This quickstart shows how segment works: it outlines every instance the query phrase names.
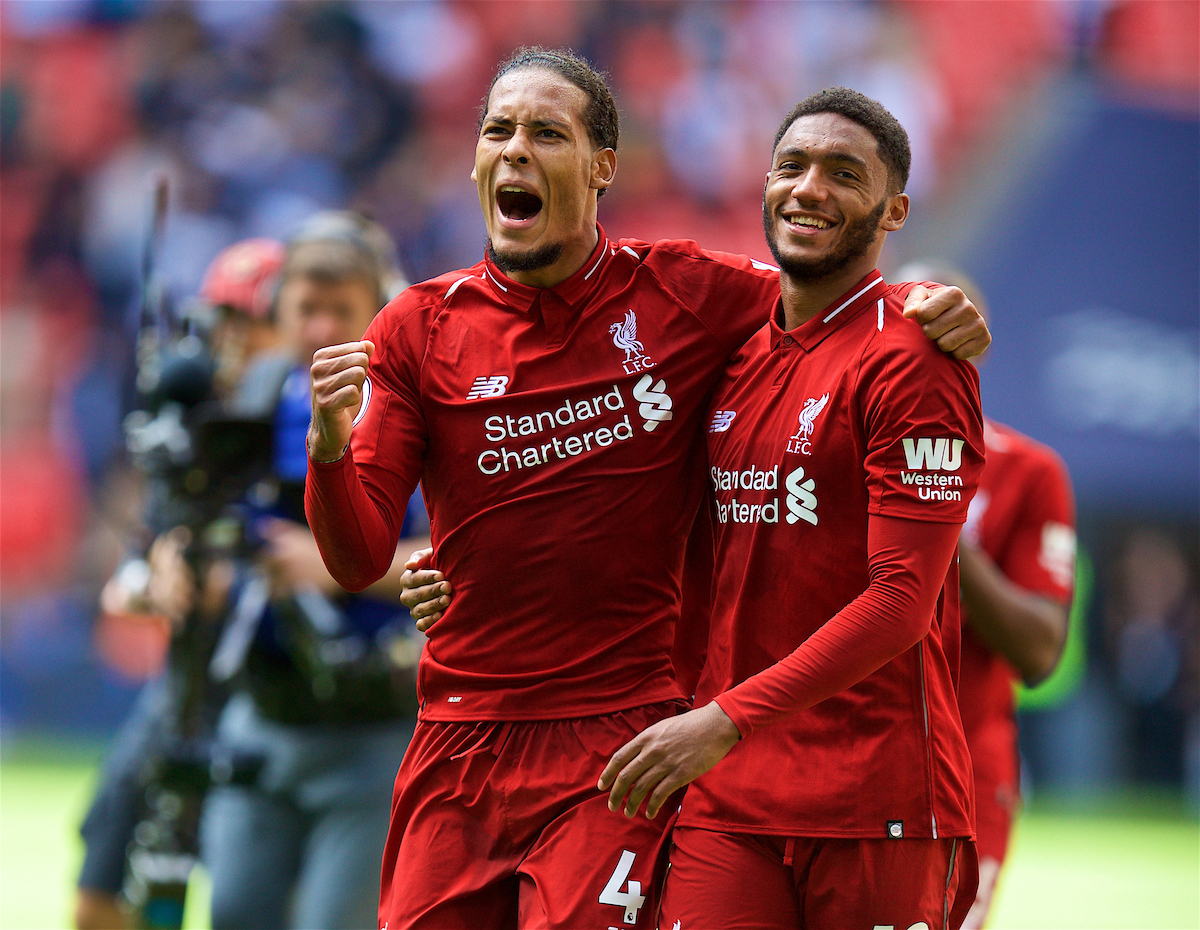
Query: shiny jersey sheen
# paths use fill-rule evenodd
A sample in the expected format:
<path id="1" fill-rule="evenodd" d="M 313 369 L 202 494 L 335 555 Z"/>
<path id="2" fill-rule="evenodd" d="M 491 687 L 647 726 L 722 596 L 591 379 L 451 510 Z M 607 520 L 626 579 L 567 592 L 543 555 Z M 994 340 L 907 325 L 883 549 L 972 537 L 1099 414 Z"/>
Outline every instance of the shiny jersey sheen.
<path id="1" fill-rule="evenodd" d="M 422 720 L 555 720 L 600 714 L 683 696 L 672 675 L 670 652 L 679 611 L 684 544 L 703 493 L 704 449 L 700 424 L 708 395 L 732 353 L 762 324 L 779 292 L 778 270 L 747 258 L 705 251 L 690 241 L 609 240 L 601 228 L 596 251 L 574 276 L 552 289 L 526 287 L 508 278 L 489 262 L 412 286 L 383 309 L 365 335 L 377 346 L 369 368 L 369 394 L 352 433 L 351 452 L 342 462 L 311 467 L 307 506 L 323 552 L 355 535 L 351 529 L 334 541 L 328 527 L 358 519 L 353 512 L 314 514 L 352 460 L 368 496 L 384 518 L 394 541 L 410 491 L 421 480 L 430 519 L 437 566 L 454 584 L 454 600 L 430 633 L 418 670 Z M 389 555 L 373 551 L 376 566 Z"/>

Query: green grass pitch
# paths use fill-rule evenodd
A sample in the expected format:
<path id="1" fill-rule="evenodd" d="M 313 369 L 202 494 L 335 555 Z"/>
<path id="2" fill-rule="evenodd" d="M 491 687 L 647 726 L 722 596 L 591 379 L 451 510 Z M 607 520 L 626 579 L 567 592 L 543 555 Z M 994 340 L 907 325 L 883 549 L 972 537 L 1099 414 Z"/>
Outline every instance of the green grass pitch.
<path id="1" fill-rule="evenodd" d="M 1200 826 L 1172 800 L 1106 796 L 1102 798 L 1034 803 L 1019 823 L 990 924 L 993 930 L 1098 930 L 1102 928 L 1145 928 L 1151 930 L 1200 927 Z M 37 930 L 69 927 L 73 884 L 83 849 L 76 830 L 90 797 L 97 754 L 7 745 L 0 759 L 0 930 Z M 206 927 L 206 890 L 202 877 L 190 899 L 185 926 L 194 930 Z"/>

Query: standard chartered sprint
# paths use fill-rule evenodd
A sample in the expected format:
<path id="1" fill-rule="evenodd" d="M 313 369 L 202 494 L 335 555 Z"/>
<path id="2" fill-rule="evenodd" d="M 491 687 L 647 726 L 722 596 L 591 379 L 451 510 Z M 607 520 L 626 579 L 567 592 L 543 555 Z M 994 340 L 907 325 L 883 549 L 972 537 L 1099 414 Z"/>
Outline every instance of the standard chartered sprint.
<path id="1" fill-rule="evenodd" d="M 505 443 L 483 450 L 477 458 L 477 466 L 483 474 L 490 475 L 543 465 L 596 451 L 634 438 L 635 432 L 628 413 L 623 413 L 618 421 L 589 428 L 587 421 L 624 410 L 627 404 L 619 388 L 615 383 L 607 392 L 590 398 L 576 399 L 567 398 L 556 408 L 529 415 L 491 415 L 484 420 L 485 437 L 489 443 Z M 633 389 L 644 431 L 653 431 L 661 423 L 672 419 L 672 402 L 661 379 L 653 384 L 648 374 Z M 512 440 L 529 440 L 525 437 L 538 437 L 531 443 L 513 449 L 508 442 Z M 568 434 L 563 434 L 568 427 L 577 427 Z"/>

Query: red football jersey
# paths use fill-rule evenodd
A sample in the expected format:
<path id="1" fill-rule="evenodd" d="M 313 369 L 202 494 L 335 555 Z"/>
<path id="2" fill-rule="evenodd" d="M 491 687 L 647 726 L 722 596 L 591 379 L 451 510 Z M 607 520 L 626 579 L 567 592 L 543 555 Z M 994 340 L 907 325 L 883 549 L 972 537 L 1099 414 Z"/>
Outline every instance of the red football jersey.
<path id="1" fill-rule="evenodd" d="M 709 416 L 708 439 L 716 548 L 716 573 L 708 661 L 697 690 L 697 705 L 715 697 L 744 735 L 721 763 L 689 787 L 679 823 L 719 830 L 780 835 L 842 837 L 971 836 L 969 760 L 955 694 L 959 634 L 956 541 L 984 459 L 977 376 L 973 366 L 945 357 L 914 323 L 902 318 L 902 293 L 873 272 L 828 309 L 789 333 L 771 319 L 735 357 L 715 392 Z M 818 695 L 780 686 L 779 673 L 795 655 L 813 657 L 814 645 L 872 584 L 867 523 L 890 517 L 910 535 L 894 547 L 904 564 L 921 562 L 920 535 L 937 536 L 943 554 L 925 581 L 927 614 L 902 619 L 908 639 L 846 685 Z M 865 654 L 877 646 L 860 638 L 854 648 Z M 896 626 L 891 615 L 876 613 L 875 622 Z"/>
<path id="2" fill-rule="evenodd" d="M 1003 574 L 1019 587 L 1069 605 L 1074 583 L 1075 540 L 1073 495 L 1065 465 L 1053 450 L 1008 427 L 985 418 L 986 464 L 963 533 L 992 559 Z M 1019 762 L 1012 686 L 1019 676 L 1008 662 L 979 639 L 970 629 L 964 607 L 959 697 L 961 714 L 979 789 L 1004 795 L 996 800 L 979 795 L 981 804 L 994 801 L 1010 809 L 1017 801 Z"/>
<path id="3" fill-rule="evenodd" d="M 601 229 L 597 249 L 576 275 L 550 290 L 522 286 L 488 262 L 411 287 L 383 309 L 365 335 L 377 345 L 369 370 L 369 396 L 354 427 L 350 451 L 339 463 L 310 465 L 307 503 L 315 535 L 334 576 L 349 587 L 363 586 L 387 570 L 408 496 L 419 480 L 425 494 L 437 564 L 454 585 L 454 601 L 431 631 L 418 670 L 424 720 L 539 720 L 601 714 L 683 696 L 672 675 L 670 652 L 679 611 L 684 545 L 704 491 L 703 406 L 731 354 L 761 325 L 778 294 L 778 270 L 747 258 L 703 251 L 694 242 L 608 240 Z M 355 468 L 367 497 L 356 497 Z"/>

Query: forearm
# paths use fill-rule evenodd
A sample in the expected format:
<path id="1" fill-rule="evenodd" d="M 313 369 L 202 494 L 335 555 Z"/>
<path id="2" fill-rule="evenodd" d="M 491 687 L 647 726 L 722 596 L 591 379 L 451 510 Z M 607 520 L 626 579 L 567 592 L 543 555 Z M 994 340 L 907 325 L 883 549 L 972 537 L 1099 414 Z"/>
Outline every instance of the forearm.
<path id="1" fill-rule="evenodd" d="M 401 581 L 408 558 L 414 551 L 432 547 L 431 537 L 427 535 L 401 538 L 390 567 L 382 578 L 361 592 L 376 599 L 392 602 L 406 590 Z"/>
<path id="2" fill-rule="evenodd" d="M 715 699 L 737 726 L 743 737 L 772 721 L 803 710 L 849 688 L 916 644 L 928 633 L 933 615 L 957 542 L 959 526 L 871 516 L 869 530 L 870 581 L 868 588 L 825 623 L 790 655 Z"/>
<path id="3" fill-rule="evenodd" d="M 395 560 L 402 516 L 394 513 L 387 503 L 370 496 L 355 467 L 352 450 L 348 450 L 342 458 L 332 463 L 309 462 L 305 496 L 306 515 L 324 561 L 334 579 L 347 591 L 361 591 L 383 578 Z"/>
<path id="4" fill-rule="evenodd" d="M 961 547 L 960 580 L 970 628 L 985 644 L 1006 658 L 1028 684 L 1035 684 L 1048 676 L 1057 663 L 1066 639 L 1068 610 L 1067 606 L 1018 586 L 1005 576 L 991 559 L 981 551 L 965 544 Z"/>

